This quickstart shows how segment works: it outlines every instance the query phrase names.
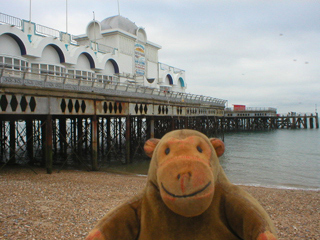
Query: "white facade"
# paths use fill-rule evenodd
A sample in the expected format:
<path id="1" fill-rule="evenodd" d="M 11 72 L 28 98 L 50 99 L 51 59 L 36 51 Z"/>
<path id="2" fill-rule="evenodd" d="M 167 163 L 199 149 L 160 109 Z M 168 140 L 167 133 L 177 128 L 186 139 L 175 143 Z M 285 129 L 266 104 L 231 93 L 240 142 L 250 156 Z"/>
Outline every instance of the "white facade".
<path id="1" fill-rule="evenodd" d="M 147 40 L 147 35 L 144 29 L 136 26 L 133 22 L 121 16 L 116 16 L 108 18 L 100 22 L 96 21 L 92 21 L 88 24 L 86 34 L 75 36 L 26 21 L 0 13 L 2 18 L 2 22 L 0 22 L 0 68 L 4 67 L 19 70 L 24 70 L 36 73 L 44 73 L 57 76 L 66 76 L 78 79 L 108 83 L 116 82 L 133 84 L 151 88 L 156 88 L 166 91 L 185 92 L 186 87 L 185 76 L 185 71 L 159 62 L 158 59 L 158 52 L 162 47 Z"/>

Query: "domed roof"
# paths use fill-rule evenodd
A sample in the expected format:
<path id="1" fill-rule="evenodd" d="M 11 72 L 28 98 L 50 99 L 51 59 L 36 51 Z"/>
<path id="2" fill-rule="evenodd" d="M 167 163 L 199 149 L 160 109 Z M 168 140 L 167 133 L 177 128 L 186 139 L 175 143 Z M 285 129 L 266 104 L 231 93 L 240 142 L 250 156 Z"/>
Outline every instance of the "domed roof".
<path id="1" fill-rule="evenodd" d="M 135 23 L 126 18 L 119 15 L 111 17 L 104 19 L 101 23 L 101 30 L 116 29 L 120 29 L 130 33 L 136 35 L 136 31 L 138 28 Z"/>

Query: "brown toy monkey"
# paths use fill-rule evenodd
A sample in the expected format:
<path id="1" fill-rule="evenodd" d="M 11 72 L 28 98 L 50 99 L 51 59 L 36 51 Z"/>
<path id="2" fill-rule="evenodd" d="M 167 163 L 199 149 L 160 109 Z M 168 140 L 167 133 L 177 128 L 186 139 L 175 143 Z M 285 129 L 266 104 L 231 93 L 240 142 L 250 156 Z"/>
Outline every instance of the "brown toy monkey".
<path id="1" fill-rule="evenodd" d="M 175 240 L 179 239 L 188 240 L 276 240 L 276 234 L 272 222 L 260 204 L 250 195 L 239 187 L 230 183 L 221 166 L 218 159 L 224 152 L 224 145 L 222 141 L 214 138 L 209 139 L 201 133 L 193 130 L 176 130 L 167 134 L 161 139 L 151 139 L 146 142 L 144 148 L 146 154 L 152 158 L 150 164 L 146 186 L 142 193 L 109 212 L 88 235 L 87 240 L 161 240 Z"/>

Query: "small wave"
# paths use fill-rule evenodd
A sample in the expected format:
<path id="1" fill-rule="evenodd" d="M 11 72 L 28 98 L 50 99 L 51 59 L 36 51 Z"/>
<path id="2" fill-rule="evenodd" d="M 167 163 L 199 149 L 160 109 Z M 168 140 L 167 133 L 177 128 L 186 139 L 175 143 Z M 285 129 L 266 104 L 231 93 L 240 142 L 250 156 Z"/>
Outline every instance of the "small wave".
<path id="1" fill-rule="evenodd" d="M 320 188 L 316 187 L 297 186 L 291 186 L 275 185 L 261 184 L 257 184 L 239 183 L 234 183 L 235 185 L 239 185 L 253 187 L 271 188 L 276 189 L 291 190 L 295 190 L 312 191 L 316 191 L 314 192 L 320 191 Z"/>

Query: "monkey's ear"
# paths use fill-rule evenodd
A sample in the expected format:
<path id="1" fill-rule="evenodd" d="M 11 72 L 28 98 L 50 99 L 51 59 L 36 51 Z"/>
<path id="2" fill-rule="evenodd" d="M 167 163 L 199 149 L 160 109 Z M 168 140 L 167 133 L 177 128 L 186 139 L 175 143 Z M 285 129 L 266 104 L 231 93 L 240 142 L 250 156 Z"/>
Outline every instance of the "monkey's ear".
<path id="1" fill-rule="evenodd" d="M 153 153 L 155 148 L 158 143 L 159 143 L 160 139 L 152 138 L 148 140 L 147 140 L 144 146 L 144 150 L 146 155 L 151 158 L 152 158 Z"/>
<path id="2" fill-rule="evenodd" d="M 210 141 L 215 150 L 218 157 L 222 156 L 225 150 L 225 146 L 223 142 L 219 139 L 215 138 L 211 138 Z"/>

